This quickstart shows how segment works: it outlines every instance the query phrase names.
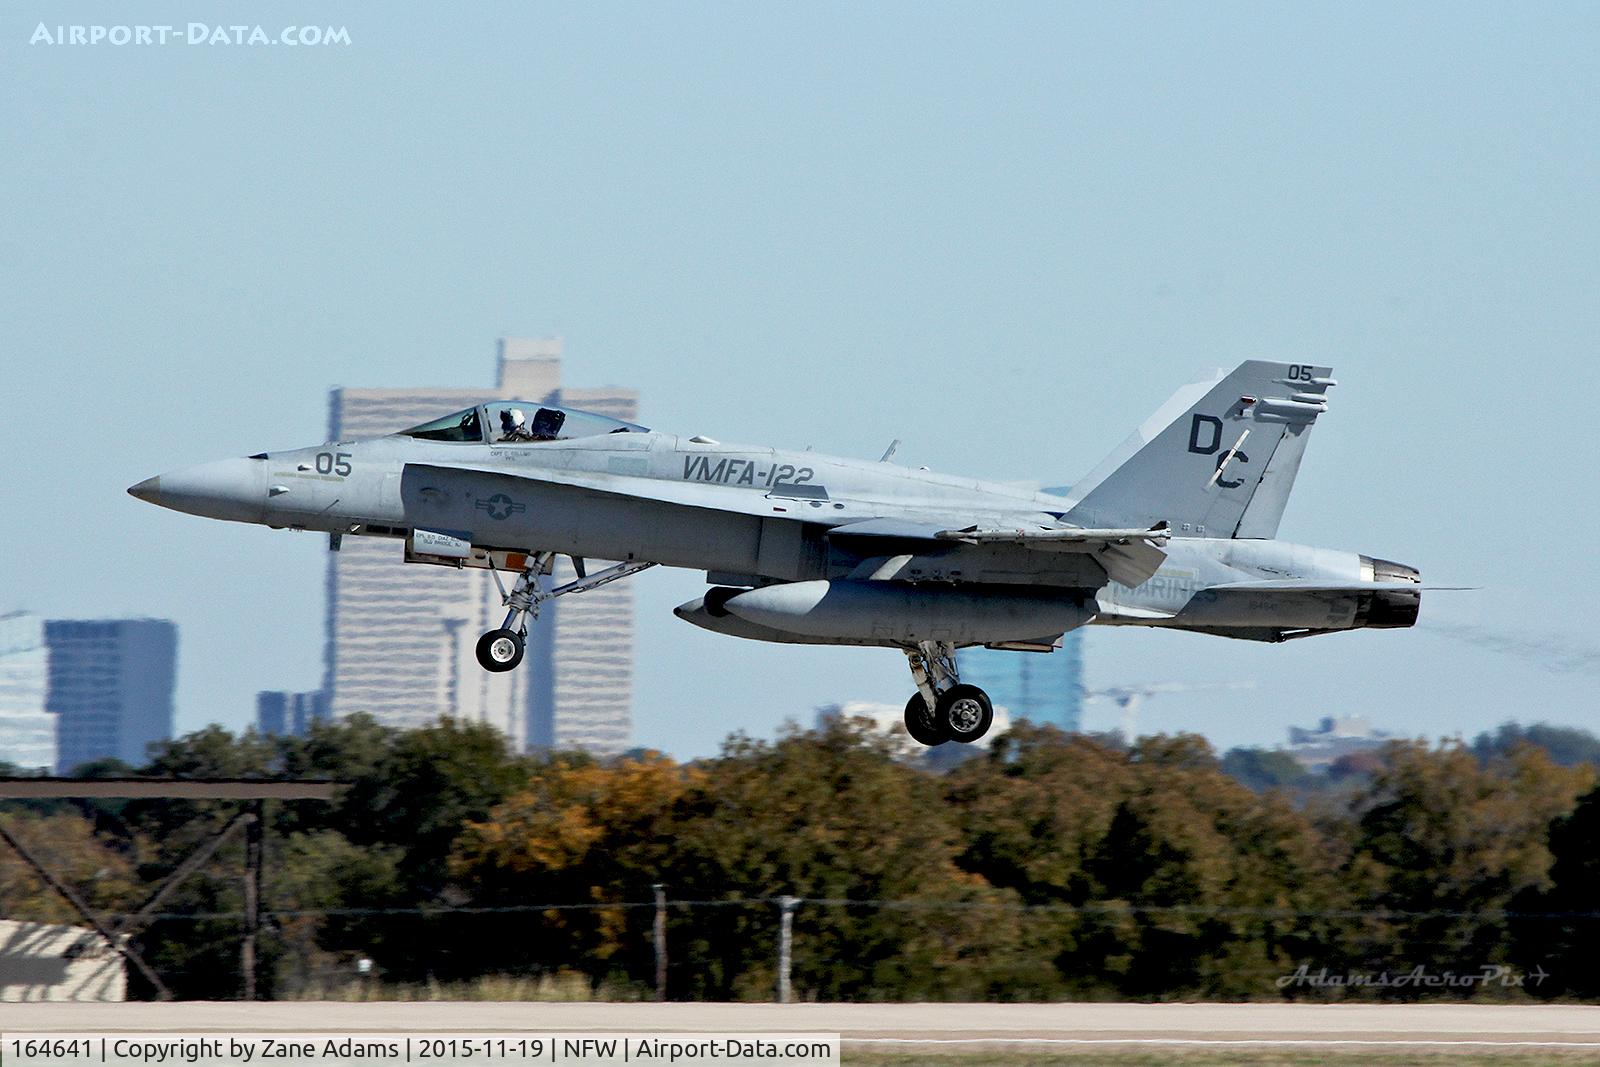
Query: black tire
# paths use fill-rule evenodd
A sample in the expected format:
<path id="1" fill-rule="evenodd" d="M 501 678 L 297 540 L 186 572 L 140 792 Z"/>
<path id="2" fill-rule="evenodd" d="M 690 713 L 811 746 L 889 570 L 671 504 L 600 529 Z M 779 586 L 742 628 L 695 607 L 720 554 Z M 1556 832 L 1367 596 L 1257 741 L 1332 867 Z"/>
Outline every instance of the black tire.
<path id="1" fill-rule="evenodd" d="M 476 647 L 476 655 L 480 664 L 485 670 L 496 673 L 505 672 L 515 669 L 523 659 L 525 651 L 525 642 L 521 635 L 509 629 L 496 629 L 481 635 Z"/>
<path id="2" fill-rule="evenodd" d="M 942 744 L 950 739 L 939 727 L 937 720 L 929 711 L 921 692 L 913 693 L 907 704 L 904 715 L 905 726 L 912 739 L 925 746 L 934 747 Z"/>
<path id="3" fill-rule="evenodd" d="M 936 717 L 938 726 L 950 739 L 960 743 L 972 743 L 983 737 L 992 726 L 994 715 L 992 704 L 985 691 L 974 685 L 958 684 L 940 695 Z"/>

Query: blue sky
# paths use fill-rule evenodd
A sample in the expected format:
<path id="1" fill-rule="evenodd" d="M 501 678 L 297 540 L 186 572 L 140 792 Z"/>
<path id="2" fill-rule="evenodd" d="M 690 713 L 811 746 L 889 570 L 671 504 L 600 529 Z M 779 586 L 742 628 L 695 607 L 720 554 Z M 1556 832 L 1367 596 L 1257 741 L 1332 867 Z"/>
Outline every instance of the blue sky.
<path id="1" fill-rule="evenodd" d="M 146 613 L 181 623 L 179 728 L 248 721 L 257 688 L 312 688 L 322 674 L 323 542 L 160 511 L 125 496 L 127 484 L 189 462 L 320 441 L 331 385 L 488 384 L 499 334 L 563 336 L 569 382 L 639 387 L 646 425 L 874 458 L 897 436 L 901 461 L 995 479 L 1071 483 L 1195 371 L 1261 357 L 1332 365 L 1341 383 L 1311 445 L 1282 536 L 1419 564 L 1428 579 L 1484 589 L 1428 597 L 1421 627 L 1261 647 L 1179 634 L 1091 631 L 1085 651 L 1089 683 L 1252 680 L 1256 689 L 1164 696 L 1146 704 L 1144 727 L 1202 730 L 1222 745 L 1279 741 L 1285 724 L 1356 712 L 1403 734 L 1470 734 L 1512 717 L 1595 726 L 1595 418 L 1600 277 L 1598 12 L 1591 5 L 673 5 L 169 4 L 11 3 L 0 17 L 0 193 L 10 208 L 0 236 L 0 380 L 4 385 L 0 606 L 63 616 Z M 694 572 L 641 575 L 636 738 L 685 756 L 711 751 L 730 729 L 763 733 L 825 701 L 904 701 L 909 679 L 896 653 L 768 647 L 705 634 L 669 614 L 703 587 Z M 348 47 L 29 45 L 37 23 L 344 25 Z"/>

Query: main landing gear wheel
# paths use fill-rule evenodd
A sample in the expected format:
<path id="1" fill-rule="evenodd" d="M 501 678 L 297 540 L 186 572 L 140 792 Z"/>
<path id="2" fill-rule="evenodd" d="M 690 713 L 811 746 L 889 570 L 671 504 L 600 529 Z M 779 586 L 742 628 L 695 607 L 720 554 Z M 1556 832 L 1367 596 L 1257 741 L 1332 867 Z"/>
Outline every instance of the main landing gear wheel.
<path id="1" fill-rule="evenodd" d="M 992 726 L 994 715 L 992 704 L 984 690 L 971 684 L 957 684 L 940 694 L 936 715 L 937 727 L 951 740 L 961 743 L 972 743 L 983 737 Z"/>
<path id="2" fill-rule="evenodd" d="M 512 670 L 520 664 L 525 654 L 525 642 L 523 636 L 512 630 L 503 628 L 490 631 L 482 635 L 476 646 L 476 655 L 481 666 L 488 671 L 498 673 Z"/>
<path id="3" fill-rule="evenodd" d="M 918 692 L 913 694 L 906 706 L 904 717 L 905 724 L 908 734 L 919 744 L 931 747 L 945 743 L 951 737 L 940 729 L 939 723 L 929 709 L 922 695 Z"/>
<path id="4" fill-rule="evenodd" d="M 948 741 L 971 743 L 983 737 L 992 726 L 994 714 L 990 699 L 980 687 L 960 683 L 955 644 L 944 641 L 921 641 L 902 646 L 917 690 L 905 712 L 907 730 L 911 737 L 923 745 L 932 746 Z"/>

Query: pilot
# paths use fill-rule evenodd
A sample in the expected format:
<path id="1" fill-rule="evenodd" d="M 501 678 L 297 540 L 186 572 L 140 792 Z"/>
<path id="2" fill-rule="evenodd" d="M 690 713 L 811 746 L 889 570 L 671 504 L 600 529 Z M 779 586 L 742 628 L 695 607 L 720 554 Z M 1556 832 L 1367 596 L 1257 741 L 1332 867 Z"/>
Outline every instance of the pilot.
<path id="1" fill-rule="evenodd" d="M 542 441 L 558 440 L 566 418 L 566 413 L 558 409 L 541 408 L 536 414 L 529 432 L 531 439 Z"/>
<path id="2" fill-rule="evenodd" d="M 534 440 L 534 436 L 527 430 L 524 413 L 520 409 L 510 408 L 501 411 L 500 416 L 502 432 L 502 440 L 509 441 L 525 441 Z"/>

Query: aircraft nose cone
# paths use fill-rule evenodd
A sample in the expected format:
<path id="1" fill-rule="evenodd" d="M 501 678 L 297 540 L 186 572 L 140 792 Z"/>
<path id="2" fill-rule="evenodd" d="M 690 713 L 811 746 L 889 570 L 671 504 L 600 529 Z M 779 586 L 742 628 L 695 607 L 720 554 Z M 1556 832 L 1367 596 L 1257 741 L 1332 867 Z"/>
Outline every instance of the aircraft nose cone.
<path id="1" fill-rule="evenodd" d="M 170 509 L 212 518 L 246 522 L 262 521 L 266 496 L 266 476 L 259 462 L 242 459 L 230 459 L 194 466 L 148 479 L 129 488 L 128 492 L 137 498 Z"/>

